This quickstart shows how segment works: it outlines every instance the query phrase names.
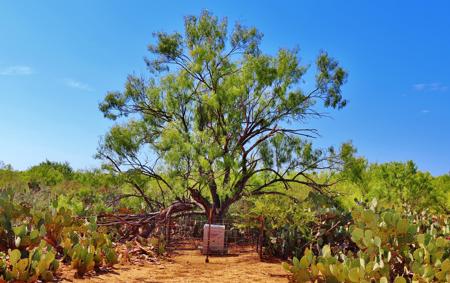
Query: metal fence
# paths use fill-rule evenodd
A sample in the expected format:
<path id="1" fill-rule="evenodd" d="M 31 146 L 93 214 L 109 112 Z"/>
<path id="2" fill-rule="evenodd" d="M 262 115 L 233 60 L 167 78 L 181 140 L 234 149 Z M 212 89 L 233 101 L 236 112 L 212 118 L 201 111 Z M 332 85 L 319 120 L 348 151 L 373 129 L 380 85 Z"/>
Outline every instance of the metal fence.
<path id="1" fill-rule="evenodd" d="M 187 249 L 199 249 L 203 236 L 203 228 L 205 224 L 208 224 L 207 218 L 202 215 L 190 215 L 186 216 L 182 216 L 176 219 L 173 219 L 170 223 L 166 234 L 168 246 L 169 246 Z M 261 240 L 261 237 L 259 229 L 242 227 L 233 219 L 227 218 L 213 224 L 225 225 L 225 249 L 232 245 L 254 245 L 257 250 Z"/>

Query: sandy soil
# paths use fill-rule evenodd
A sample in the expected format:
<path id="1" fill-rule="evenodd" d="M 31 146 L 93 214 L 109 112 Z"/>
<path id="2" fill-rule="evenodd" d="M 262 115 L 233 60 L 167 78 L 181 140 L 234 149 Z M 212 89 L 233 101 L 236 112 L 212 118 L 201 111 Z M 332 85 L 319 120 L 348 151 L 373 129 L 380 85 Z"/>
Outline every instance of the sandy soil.
<path id="1" fill-rule="evenodd" d="M 254 250 L 248 247 L 241 247 L 230 250 L 228 256 L 218 257 L 210 257 L 210 262 L 205 264 L 205 257 L 197 250 L 180 250 L 171 253 L 170 259 L 166 260 L 162 260 L 159 264 L 153 263 L 144 263 L 140 265 L 129 265 L 131 264 L 118 265 L 110 272 L 82 279 L 74 279 L 72 271 L 67 270 L 63 273 L 62 282 L 173 282 L 282 282 L 288 282 L 287 274 L 282 267 L 280 261 L 274 260 L 261 262 L 257 254 Z"/>

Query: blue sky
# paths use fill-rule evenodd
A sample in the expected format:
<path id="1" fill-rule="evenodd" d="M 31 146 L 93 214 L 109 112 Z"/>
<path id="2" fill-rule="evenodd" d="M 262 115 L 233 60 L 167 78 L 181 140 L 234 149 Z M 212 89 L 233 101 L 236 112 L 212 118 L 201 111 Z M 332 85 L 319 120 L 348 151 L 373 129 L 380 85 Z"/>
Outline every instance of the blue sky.
<path id="1" fill-rule="evenodd" d="M 349 72 L 348 82 L 344 88 L 344 96 L 350 100 L 348 107 L 338 112 L 329 112 L 333 118 L 311 122 L 320 130 L 321 136 L 317 141 L 319 146 L 338 145 L 342 142 L 352 140 L 359 153 L 374 162 L 415 160 L 420 169 L 436 174 L 443 174 L 450 171 L 450 74 L 448 67 L 450 60 L 450 2 L 444 1 L 110 1 L 0 1 L 0 159 L 18 169 L 24 169 L 43 160 L 69 161 L 75 168 L 90 168 L 100 165 L 93 158 L 100 138 L 111 125 L 98 110 L 97 105 L 108 90 L 121 90 L 128 73 L 146 73 L 143 57 L 147 55 L 146 47 L 152 40 L 151 34 L 155 31 L 183 31 L 183 15 L 198 14 L 205 8 L 222 17 L 227 16 L 230 23 L 238 21 L 246 25 L 254 25 L 265 34 L 262 47 L 264 52 L 272 53 L 281 47 L 300 47 L 303 62 L 310 65 L 320 50 L 325 50 L 338 59 Z"/>

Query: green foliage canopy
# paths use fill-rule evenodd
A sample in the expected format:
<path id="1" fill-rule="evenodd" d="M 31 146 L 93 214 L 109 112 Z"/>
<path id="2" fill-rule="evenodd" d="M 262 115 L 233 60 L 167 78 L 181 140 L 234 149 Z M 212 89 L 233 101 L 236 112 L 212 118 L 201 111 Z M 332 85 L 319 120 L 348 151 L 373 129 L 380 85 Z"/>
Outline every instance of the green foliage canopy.
<path id="1" fill-rule="evenodd" d="M 207 212 L 214 207 L 214 214 L 221 216 L 235 202 L 245 195 L 272 194 L 284 194 L 273 187 L 280 185 L 288 190 L 295 183 L 321 191 L 330 184 L 318 184 L 308 175 L 313 171 L 336 168 L 342 159 L 334 149 L 320 150 L 313 148 L 311 138 L 317 136 L 317 130 L 304 126 L 308 119 L 321 117 L 317 103 L 322 102 L 324 107 L 340 109 L 348 102 L 342 97 L 341 88 L 347 77 L 345 70 L 325 52 L 320 53 L 316 61 L 315 87 L 308 91 L 303 90 L 302 85 L 308 67 L 300 62 L 298 49 L 281 49 L 274 55 L 264 54 L 260 48 L 262 34 L 256 28 L 243 26 L 238 23 L 230 30 L 226 19 L 220 20 L 207 11 L 198 16 L 185 17 L 185 33 L 155 33 L 156 42 L 148 47 L 152 56 L 145 60 L 152 74 L 147 78 L 131 75 L 127 79 L 124 92 L 109 92 L 99 107 L 107 118 L 120 121 L 106 135 L 99 149 L 98 157 L 104 159 L 110 169 L 128 177 L 139 192 L 143 195 L 141 176 L 156 180 L 162 191 L 179 200 L 192 199 Z"/>

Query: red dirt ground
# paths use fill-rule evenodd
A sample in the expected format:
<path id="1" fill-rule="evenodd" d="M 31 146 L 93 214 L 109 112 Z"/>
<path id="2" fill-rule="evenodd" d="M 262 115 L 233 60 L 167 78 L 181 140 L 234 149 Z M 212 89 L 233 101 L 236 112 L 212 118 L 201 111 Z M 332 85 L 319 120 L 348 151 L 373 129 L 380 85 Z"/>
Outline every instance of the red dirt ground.
<path id="1" fill-rule="evenodd" d="M 61 278 L 63 282 L 146 282 L 150 283 L 163 282 L 237 282 L 241 283 L 246 282 L 288 282 L 287 274 L 282 267 L 280 261 L 276 260 L 261 262 L 253 247 L 236 247 L 229 250 L 229 255 L 221 257 L 210 257 L 210 262 L 205 264 L 205 257 L 197 250 L 179 250 L 172 252 L 169 260 L 161 260 L 160 264 L 154 263 L 144 263 L 140 265 L 122 264 L 116 265 L 114 269 L 110 272 L 82 279 L 75 279 L 73 275 L 73 270 L 66 269 Z"/>

